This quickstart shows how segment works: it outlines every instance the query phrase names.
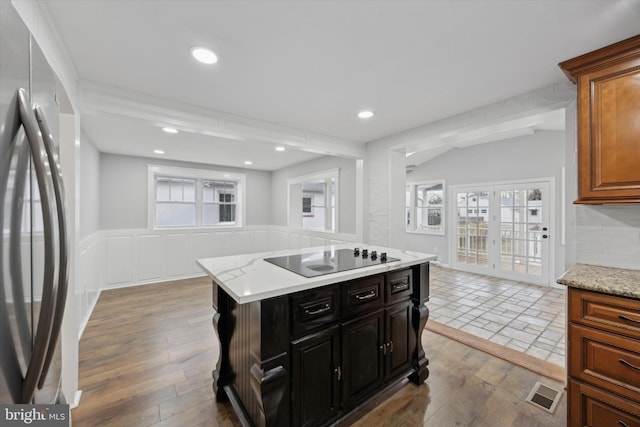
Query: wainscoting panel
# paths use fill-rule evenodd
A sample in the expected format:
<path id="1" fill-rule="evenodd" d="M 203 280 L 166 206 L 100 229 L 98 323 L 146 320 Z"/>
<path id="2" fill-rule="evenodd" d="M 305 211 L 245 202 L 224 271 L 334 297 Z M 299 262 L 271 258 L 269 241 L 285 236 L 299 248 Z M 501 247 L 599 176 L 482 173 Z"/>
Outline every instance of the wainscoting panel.
<path id="1" fill-rule="evenodd" d="M 253 252 L 265 252 L 270 250 L 269 239 L 270 234 L 269 230 L 257 230 L 253 232 L 254 238 L 253 237 L 254 245 Z"/>
<path id="2" fill-rule="evenodd" d="M 133 264 L 138 260 L 134 260 L 133 247 L 133 241 L 136 236 L 112 236 L 106 238 L 106 286 L 131 283 L 133 280 Z"/>
<path id="3" fill-rule="evenodd" d="M 189 234 L 169 234 L 166 236 L 167 240 L 167 257 L 166 261 L 167 265 L 167 276 L 171 278 L 176 278 L 184 275 L 186 271 L 194 271 L 194 262 L 189 253 Z"/>
<path id="4" fill-rule="evenodd" d="M 251 226 L 231 229 L 157 230 L 139 229 L 105 230 L 94 233 L 81 241 L 79 251 L 79 263 L 80 267 L 77 288 L 77 305 L 81 322 L 78 333 L 81 334 L 101 290 L 199 276 L 204 276 L 203 272 L 196 264 L 196 259 L 203 258 L 259 252 L 271 252 L 290 249 L 296 249 L 355 241 L 355 235 L 337 234 L 327 237 L 326 233 L 311 232 L 276 226 Z"/>
<path id="5" fill-rule="evenodd" d="M 166 270 L 166 256 L 167 246 L 165 242 L 167 236 L 159 235 L 139 235 L 136 240 L 137 244 L 136 252 L 138 260 L 137 271 L 137 281 L 156 281 L 167 276 Z"/>
<path id="6" fill-rule="evenodd" d="M 207 258 L 215 256 L 214 248 L 218 243 L 213 241 L 212 233 L 207 233 L 193 232 L 190 237 L 190 257 L 191 262 L 188 271 L 192 274 L 203 274 L 201 269 L 196 265 L 195 260 L 202 258 Z"/>

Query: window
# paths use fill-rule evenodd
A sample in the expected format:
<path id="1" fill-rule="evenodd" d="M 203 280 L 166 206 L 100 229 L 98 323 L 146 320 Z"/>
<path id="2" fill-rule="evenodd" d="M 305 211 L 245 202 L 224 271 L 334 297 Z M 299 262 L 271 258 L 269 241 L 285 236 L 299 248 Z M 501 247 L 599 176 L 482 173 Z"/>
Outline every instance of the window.
<path id="1" fill-rule="evenodd" d="M 419 183 L 406 185 L 406 217 L 407 231 L 431 234 L 444 234 L 444 181 L 436 181 L 438 182 Z"/>
<path id="2" fill-rule="evenodd" d="M 302 199 L 303 211 L 303 215 L 308 216 L 313 216 L 312 209 L 312 197 L 304 197 L 304 195 Z"/>
<path id="3" fill-rule="evenodd" d="M 337 208 L 338 192 L 339 170 L 335 169 L 311 175 L 294 178 L 288 180 L 289 193 L 288 197 L 289 207 L 289 225 L 293 227 L 316 231 L 335 232 L 337 228 Z"/>
<path id="4" fill-rule="evenodd" d="M 243 191 L 246 180 L 246 175 L 242 174 L 196 169 L 177 168 L 164 166 L 148 165 L 149 185 L 149 226 L 153 228 L 193 227 L 242 226 L 244 207 Z"/>
<path id="5" fill-rule="evenodd" d="M 224 181 L 202 180 L 203 192 L 203 225 L 235 224 L 236 218 L 236 190 L 237 184 L 233 181 Z"/>

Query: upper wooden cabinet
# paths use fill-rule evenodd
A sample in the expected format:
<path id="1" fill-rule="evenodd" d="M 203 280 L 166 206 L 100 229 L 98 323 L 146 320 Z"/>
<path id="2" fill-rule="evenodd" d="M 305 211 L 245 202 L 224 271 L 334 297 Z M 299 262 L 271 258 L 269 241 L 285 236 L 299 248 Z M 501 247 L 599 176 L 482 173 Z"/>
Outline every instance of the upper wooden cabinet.
<path id="1" fill-rule="evenodd" d="M 640 203 L 640 35 L 558 64 L 572 82 L 577 83 L 578 131 L 578 199 L 573 203 L 592 204 L 619 203 Z"/>

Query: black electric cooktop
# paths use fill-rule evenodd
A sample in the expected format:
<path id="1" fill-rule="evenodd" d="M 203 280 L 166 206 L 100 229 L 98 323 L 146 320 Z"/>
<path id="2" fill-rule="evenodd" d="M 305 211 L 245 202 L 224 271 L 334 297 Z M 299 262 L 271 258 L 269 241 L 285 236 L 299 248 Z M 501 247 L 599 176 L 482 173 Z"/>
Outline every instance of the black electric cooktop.
<path id="1" fill-rule="evenodd" d="M 357 248 L 355 249 L 342 249 L 331 251 L 325 251 L 295 255 L 267 258 L 264 260 L 273 264 L 291 271 L 308 278 L 365 267 L 382 264 L 393 261 L 401 260 L 397 258 L 386 257 L 386 253 L 378 253 L 374 250 L 361 249 Z"/>

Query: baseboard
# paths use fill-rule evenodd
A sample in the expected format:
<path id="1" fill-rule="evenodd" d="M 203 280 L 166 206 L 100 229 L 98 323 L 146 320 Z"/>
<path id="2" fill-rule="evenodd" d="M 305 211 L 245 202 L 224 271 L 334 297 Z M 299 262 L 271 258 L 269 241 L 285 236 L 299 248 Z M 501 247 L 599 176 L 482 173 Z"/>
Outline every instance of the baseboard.
<path id="1" fill-rule="evenodd" d="M 78 408 L 82 393 L 82 390 L 79 390 L 74 393 L 74 397 L 72 402 L 69 402 L 70 408 L 71 409 Z"/>
<path id="2" fill-rule="evenodd" d="M 207 275 L 204 273 L 196 273 L 177 277 L 169 277 L 153 279 L 141 281 L 121 283 L 109 285 L 106 285 L 101 288 L 101 291 L 108 290 L 124 288 L 153 284 L 168 282 L 176 281 L 194 278 L 204 277 Z"/>
<path id="3" fill-rule="evenodd" d="M 84 331 L 86 327 L 94 309 L 100 296 L 102 290 L 100 289 L 99 289 L 95 298 L 92 302 L 84 317 L 81 322 L 78 335 L 78 341 L 80 341 Z"/>

